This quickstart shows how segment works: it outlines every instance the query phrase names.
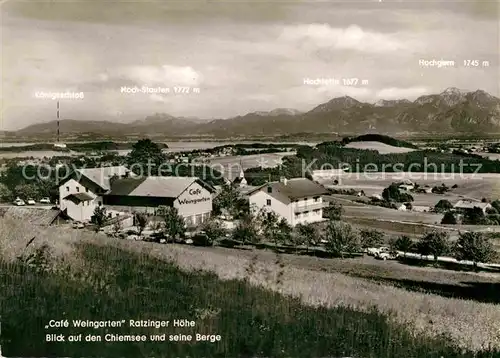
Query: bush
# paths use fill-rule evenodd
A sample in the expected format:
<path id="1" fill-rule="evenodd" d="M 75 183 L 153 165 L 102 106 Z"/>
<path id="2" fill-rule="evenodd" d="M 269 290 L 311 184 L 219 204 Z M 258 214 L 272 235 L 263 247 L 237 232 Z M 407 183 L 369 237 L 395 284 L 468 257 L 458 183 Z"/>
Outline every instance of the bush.
<path id="1" fill-rule="evenodd" d="M 449 201 L 445 199 L 441 199 L 434 207 L 434 211 L 438 213 L 440 213 L 448 211 L 452 209 L 453 207 L 453 206 L 450 201 Z"/>
<path id="2" fill-rule="evenodd" d="M 209 246 L 213 246 L 214 242 L 206 233 L 197 233 L 199 234 L 195 234 L 192 238 L 194 247 L 195 246 L 204 246 L 208 247 Z"/>
<path id="3" fill-rule="evenodd" d="M 455 225 L 457 224 L 457 220 L 455 214 L 451 211 L 447 211 L 444 215 L 442 219 L 441 224 Z"/>

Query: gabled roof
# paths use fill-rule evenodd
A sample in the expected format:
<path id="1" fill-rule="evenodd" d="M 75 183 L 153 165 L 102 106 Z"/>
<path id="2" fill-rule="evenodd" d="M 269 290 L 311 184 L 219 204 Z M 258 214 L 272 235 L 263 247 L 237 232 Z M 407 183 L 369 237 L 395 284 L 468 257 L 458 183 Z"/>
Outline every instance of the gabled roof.
<path id="1" fill-rule="evenodd" d="M 124 166 L 114 166 L 112 167 L 86 168 L 80 169 L 76 169 L 75 171 L 77 175 L 79 174 L 85 177 L 90 180 L 104 190 L 110 190 L 110 183 L 109 179 L 114 175 L 121 177 L 128 173 L 133 174 L 129 169 Z"/>
<path id="2" fill-rule="evenodd" d="M 492 205 L 491 204 L 478 201 L 463 199 L 464 200 L 459 200 L 454 206 L 454 208 L 465 209 L 472 209 L 475 207 L 477 207 L 483 210 L 484 210 Z"/>
<path id="3" fill-rule="evenodd" d="M 290 200 L 294 200 L 306 197 L 325 195 L 329 193 L 325 187 L 313 181 L 306 178 L 295 178 L 291 179 L 287 179 L 286 184 L 278 181 L 265 184 L 254 189 L 246 194 L 250 196 L 259 191 L 263 188 L 271 186 L 272 190 L 280 193 L 284 195 L 290 199 Z"/>
<path id="4" fill-rule="evenodd" d="M 215 190 L 211 186 L 196 177 L 154 176 L 147 176 L 149 177 L 133 178 L 123 178 L 112 181 L 111 191 L 105 195 L 130 196 L 148 196 L 159 197 L 176 198 L 180 195 L 192 184 L 196 182 L 212 193 Z"/>
<path id="5" fill-rule="evenodd" d="M 88 194 L 86 193 L 73 193 L 75 194 L 70 194 L 63 198 L 66 199 L 79 202 L 93 200 L 94 198 Z"/>
<path id="6" fill-rule="evenodd" d="M 0 208 L 0 217 L 12 218 L 18 220 L 22 220 L 31 224 L 38 225 L 49 225 L 53 223 L 57 217 L 61 214 L 60 210 L 49 209 L 35 208 L 11 207 L 7 207 L 3 208 Z"/>

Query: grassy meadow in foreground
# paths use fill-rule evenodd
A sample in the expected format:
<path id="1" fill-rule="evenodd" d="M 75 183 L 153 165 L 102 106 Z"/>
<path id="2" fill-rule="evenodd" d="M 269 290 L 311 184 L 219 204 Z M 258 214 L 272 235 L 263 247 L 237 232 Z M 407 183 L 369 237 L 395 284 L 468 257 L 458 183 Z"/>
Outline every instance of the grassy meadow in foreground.
<path id="1" fill-rule="evenodd" d="M 2 332 L 0 342 L 4 356 L 76 356 L 235 357 L 239 356 L 298 357 L 339 356 L 368 357 L 500 357 L 500 351 L 492 351 L 487 345 L 500 346 L 500 311 L 497 305 L 409 291 L 363 278 L 351 277 L 349 272 L 324 271 L 268 252 L 267 259 L 251 254 L 246 257 L 239 256 L 243 251 L 213 248 L 198 248 L 180 245 L 168 245 L 113 239 L 95 233 L 58 227 L 40 228 L 18 221 L 0 218 L 0 314 L 2 318 Z M 199 333 L 220 334 L 223 340 L 216 343 L 68 343 L 45 343 L 45 333 L 62 333 L 61 328 L 47 331 L 43 328 L 50 319 L 118 320 L 123 319 L 195 319 Z M 17 256 L 35 251 L 44 244 L 50 245 L 52 259 L 48 266 L 58 268 L 49 272 L 34 272 L 18 262 Z M 124 329 L 121 333 L 166 333 L 189 334 L 190 329 L 136 329 Z M 27 250 L 23 248 L 32 237 L 37 238 Z M 88 329 L 81 332 L 104 333 L 104 330 Z M 108 333 L 120 333 L 115 327 Z M 65 334 L 77 332 L 65 328 Z"/>
<path id="2" fill-rule="evenodd" d="M 185 356 L 200 357 L 227 357 L 250 356 L 286 357 L 352 356 L 361 357 L 436 357 L 475 356 L 470 352 L 464 352 L 450 343 L 445 337 L 433 338 L 410 334 L 406 328 L 396 325 L 374 309 L 370 312 L 358 312 L 345 306 L 331 309 L 303 306 L 299 300 L 251 286 L 243 280 L 220 281 L 214 274 L 195 272 L 183 272 L 173 265 L 138 254 L 128 253 L 116 248 L 83 244 L 78 249 L 86 264 L 78 274 L 67 271 L 38 272 L 22 265 L 3 262 L 0 276 L 2 328 L 1 345 L 6 356 L 144 356 L 167 357 Z M 132 342 L 94 343 L 86 342 L 44 343 L 46 333 L 91 334 L 117 333 L 122 334 L 197 334 L 220 334 L 223 340 L 215 343 L 173 342 Z M 50 319 L 127 320 L 134 319 L 171 320 L 185 318 L 196 321 L 196 328 L 111 328 L 106 333 L 105 329 L 83 328 L 43 329 Z M 495 352 L 483 352 L 479 357 L 495 357 Z"/>

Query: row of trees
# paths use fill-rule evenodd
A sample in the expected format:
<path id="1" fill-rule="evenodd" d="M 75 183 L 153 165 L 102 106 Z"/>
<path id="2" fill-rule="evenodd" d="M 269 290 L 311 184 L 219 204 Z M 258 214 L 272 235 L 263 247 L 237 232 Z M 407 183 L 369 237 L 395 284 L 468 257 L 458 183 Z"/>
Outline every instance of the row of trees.
<path id="1" fill-rule="evenodd" d="M 497 257 L 497 253 L 490 239 L 484 234 L 480 232 L 464 232 L 459 234 L 459 238 L 453 244 L 450 240 L 449 235 L 445 232 L 434 231 L 422 236 L 416 243 L 407 236 L 402 236 L 391 242 L 391 246 L 396 250 L 403 251 L 404 255 L 408 252 L 415 252 L 421 255 L 432 255 L 436 262 L 439 256 L 448 255 L 453 257 L 460 261 L 465 260 L 472 261 L 475 268 L 477 268 L 477 264 L 481 262 L 490 262 Z"/>

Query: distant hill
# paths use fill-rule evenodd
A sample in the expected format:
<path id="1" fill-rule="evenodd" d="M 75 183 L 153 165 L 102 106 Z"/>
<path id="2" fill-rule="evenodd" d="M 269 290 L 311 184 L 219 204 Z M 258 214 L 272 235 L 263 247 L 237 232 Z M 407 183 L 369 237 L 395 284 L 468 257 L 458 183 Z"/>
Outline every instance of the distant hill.
<path id="1" fill-rule="evenodd" d="M 462 91 L 455 88 L 449 88 L 441 93 L 422 96 L 411 102 L 407 100 L 381 100 L 373 104 L 365 103 L 348 96 L 336 98 L 317 106 L 305 113 L 292 109 L 280 108 L 267 112 L 255 112 L 227 119 L 206 120 L 195 118 L 176 117 L 161 112 L 127 124 L 122 124 L 104 121 L 88 121 L 62 120 L 60 129 L 63 136 L 85 133 L 93 133 L 110 136 L 151 135 L 161 135 L 175 137 L 192 137 L 241 139 L 251 137 L 287 137 L 307 133 L 313 135 L 322 133 L 343 134 L 355 133 L 364 134 L 377 132 L 393 135 L 409 133 L 449 135 L 458 134 L 480 134 L 500 133 L 500 99 L 480 90 L 473 92 Z M 53 122 L 41 123 L 16 131 L 15 135 L 25 137 L 45 135 L 54 135 L 57 123 Z"/>

